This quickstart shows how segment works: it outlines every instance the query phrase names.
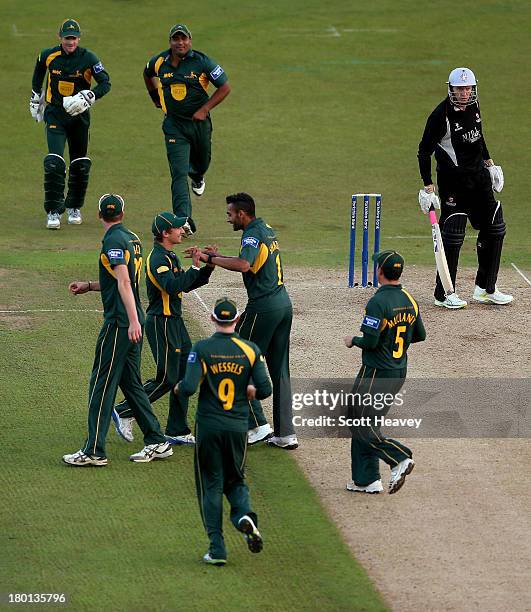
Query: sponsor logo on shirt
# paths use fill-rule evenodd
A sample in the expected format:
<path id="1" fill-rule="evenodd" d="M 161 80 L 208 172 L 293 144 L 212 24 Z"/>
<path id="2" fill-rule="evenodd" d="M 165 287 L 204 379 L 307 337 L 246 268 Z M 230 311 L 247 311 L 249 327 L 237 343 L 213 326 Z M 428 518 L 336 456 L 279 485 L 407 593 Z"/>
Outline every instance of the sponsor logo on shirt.
<path id="1" fill-rule="evenodd" d="M 77 71 L 73 74 L 70 74 L 67 76 L 72 77 L 78 77 L 82 76 L 82 74 L 79 70 L 75 70 Z"/>
<path id="2" fill-rule="evenodd" d="M 165 73 L 161 76 L 163 76 L 163 78 L 170 78 L 174 76 L 174 73 L 172 72 L 167 72 L 169 73 Z"/>
<path id="3" fill-rule="evenodd" d="M 479 114 L 480 113 L 476 113 L 476 123 L 480 123 L 481 122 L 481 118 Z"/>
<path id="4" fill-rule="evenodd" d="M 194 71 L 191 71 L 189 75 L 185 75 L 184 78 L 191 79 L 196 79 L 198 78 L 197 75 Z"/>
<path id="5" fill-rule="evenodd" d="M 455 131 L 459 131 L 463 129 L 462 126 L 458 125 L 460 124 L 456 122 L 455 125 Z"/>
<path id="6" fill-rule="evenodd" d="M 475 142 L 481 138 L 481 133 L 479 129 L 475 128 L 475 129 L 471 130 L 463 135 L 462 137 L 464 142 L 467 142 L 471 143 Z"/>
<path id="7" fill-rule="evenodd" d="M 258 249 L 259 244 L 259 240 L 253 237 L 247 237 L 242 240 L 242 247 L 243 247 L 248 245 Z"/>
<path id="8" fill-rule="evenodd" d="M 456 203 L 453 197 L 448 197 L 447 202 L 446 200 L 446 205 L 452 207 L 456 206 Z"/>
<path id="9" fill-rule="evenodd" d="M 365 315 L 362 324 L 373 329 L 379 329 L 380 323 L 380 319 L 378 318 L 367 315 Z"/>
<path id="10" fill-rule="evenodd" d="M 101 61 L 99 62 L 93 66 L 92 70 L 94 74 L 96 74 L 104 70 L 104 67 Z"/>
<path id="11" fill-rule="evenodd" d="M 210 75 L 213 80 L 215 80 L 221 76 L 224 72 L 224 71 L 220 65 L 218 65 L 211 71 Z"/>
<path id="12" fill-rule="evenodd" d="M 124 257 L 124 253 L 122 249 L 110 249 L 107 253 L 109 259 L 123 259 Z"/>
<path id="13" fill-rule="evenodd" d="M 188 363 L 195 363 L 197 358 L 197 356 L 196 352 L 190 352 L 188 358 Z"/>

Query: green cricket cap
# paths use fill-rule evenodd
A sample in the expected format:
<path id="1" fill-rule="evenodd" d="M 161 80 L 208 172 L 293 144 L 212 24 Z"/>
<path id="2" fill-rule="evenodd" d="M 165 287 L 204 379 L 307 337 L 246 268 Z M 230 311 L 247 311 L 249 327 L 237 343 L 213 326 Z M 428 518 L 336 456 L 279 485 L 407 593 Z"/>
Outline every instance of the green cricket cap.
<path id="1" fill-rule="evenodd" d="M 61 38 L 69 36 L 81 37 L 81 32 L 79 24 L 76 20 L 72 19 L 66 19 L 61 25 L 59 29 L 59 35 Z"/>
<path id="2" fill-rule="evenodd" d="M 187 223 L 188 219 L 187 217 L 177 217 L 174 213 L 167 211 L 158 214 L 154 219 L 152 225 L 152 233 L 156 236 L 160 236 L 163 231 L 168 231 L 174 228 L 178 228 L 182 227 Z"/>
<path id="3" fill-rule="evenodd" d="M 109 218 L 117 216 L 124 211 L 125 206 L 124 199 L 120 195 L 116 194 L 104 194 L 99 201 L 98 208 L 100 213 L 105 217 Z"/>
<path id="4" fill-rule="evenodd" d="M 377 263 L 377 266 L 381 268 L 385 276 L 390 280 L 397 280 L 402 273 L 404 265 L 404 259 L 399 253 L 393 250 L 385 250 L 387 251 L 382 251 L 373 255 L 372 260 Z"/>
<path id="5" fill-rule="evenodd" d="M 231 322 L 235 321 L 239 314 L 236 303 L 227 297 L 222 297 L 216 301 L 212 314 L 215 319 L 220 322 Z"/>
<path id="6" fill-rule="evenodd" d="M 170 31 L 169 36 L 170 40 L 176 33 L 181 33 L 185 34 L 188 38 L 192 39 L 192 34 L 188 27 L 186 25 L 182 24 L 177 24 L 172 27 Z"/>

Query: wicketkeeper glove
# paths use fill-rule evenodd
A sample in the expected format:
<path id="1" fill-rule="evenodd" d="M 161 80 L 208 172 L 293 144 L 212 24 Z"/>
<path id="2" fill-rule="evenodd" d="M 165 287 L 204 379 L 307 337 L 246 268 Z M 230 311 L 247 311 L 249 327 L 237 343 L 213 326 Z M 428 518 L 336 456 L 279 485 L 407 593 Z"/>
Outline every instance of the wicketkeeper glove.
<path id="1" fill-rule="evenodd" d="M 435 209 L 440 209 L 440 200 L 438 196 L 433 192 L 428 193 L 424 188 L 419 191 L 419 202 L 421 209 L 424 214 L 428 214 L 429 211 L 432 204 Z"/>
<path id="2" fill-rule="evenodd" d="M 502 191 L 504 184 L 504 178 L 503 171 L 501 166 L 492 165 L 487 167 L 490 174 L 492 186 L 493 190 L 498 193 Z"/>
<path id="3" fill-rule="evenodd" d="M 30 113 L 33 119 L 37 121 L 42 121 L 42 113 L 39 120 L 39 112 L 41 104 L 41 95 L 38 93 L 32 90 L 32 94 L 30 99 L 29 106 Z"/>
<path id="4" fill-rule="evenodd" d="M 84 112 L 94 104 L 95 100 L 95 94 L 90 90 L 83 90 L 73 96 L 68 96 L 63 98 L 63 106 L 68 114 L 75 116 Z"/>

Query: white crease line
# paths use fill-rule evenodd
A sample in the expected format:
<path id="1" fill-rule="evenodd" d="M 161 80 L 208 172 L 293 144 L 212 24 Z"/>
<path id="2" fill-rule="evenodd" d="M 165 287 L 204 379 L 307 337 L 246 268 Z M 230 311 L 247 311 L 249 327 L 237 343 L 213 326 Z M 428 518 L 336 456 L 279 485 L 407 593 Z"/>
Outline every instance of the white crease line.
<path id="1" fill-rule="evenodd" d="M 14 314 L 37 313 L 55 313 L 53 312 L 62 313 L 79 313 L 88 312 L 99 313 L 103 313 L 103 310 L 87 309 L 77 310 L 79 309 L 34 309 L 30 310 L 0 310 L 0 314 Z"/>
<path id="2" fill-rule="evenodd" d="M 197 290 L 193 290 L 193 293 L 198 300 L 207 312 L 210 313 L 210 310 L 206 304 L 197 292 Z"/>
<path id="3" fill-rule="evenodd" d="M 331 27 L 327 28 L 327 32 L 330 32 L 333 37 L 341 37 L 341 35 L 339 31 L 333 26 L 329 26 Z"/>
<path id="4" fill-rule="evenodd" d="M 515 264 L 511 262 L 511 266 L 522 276 L 527 283 L 531 286 L 531 282 L 519 269 Z"/>

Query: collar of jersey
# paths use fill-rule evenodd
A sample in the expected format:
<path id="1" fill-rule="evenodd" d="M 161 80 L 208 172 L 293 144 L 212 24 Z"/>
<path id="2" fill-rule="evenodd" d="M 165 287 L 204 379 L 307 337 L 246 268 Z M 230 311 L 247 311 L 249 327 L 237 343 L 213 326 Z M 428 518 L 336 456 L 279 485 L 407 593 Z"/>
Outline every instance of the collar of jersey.
<path id="1" fill-rule="evenodd" d="M 249 229 L 254 227 L 260 223 L 262 223 L 262 219 L 259 217 L 257 217 L 247 225 L 244 231 L 246 231 Z"/>
<path id="2" fill-rule="evenodd" d="M 194 57 L 194 53 L 193 49 L 190 49 L 182 59 L 181 61 L 186 59 Z M 165 60 L 166 61 L 170 61 L 171 57 L 171 48 L 170 48 L 167 53 Z"/>
<path id="3" fill-rule="evenodd" d="M 380 292 L 381 290 L 392 289 L 402 289 L 402 285 L 401 284 L 395 285 L 388 284 L 384 285 L 381 285 L 379 288 Z"/>
<path id="4" fill-rule="evenodd" d="M 112 224 L 106 232 L 104 237 L 119 228 L 123 228 L 123 224 L 122 223 L 118 223 L 116 224 Z"/>

